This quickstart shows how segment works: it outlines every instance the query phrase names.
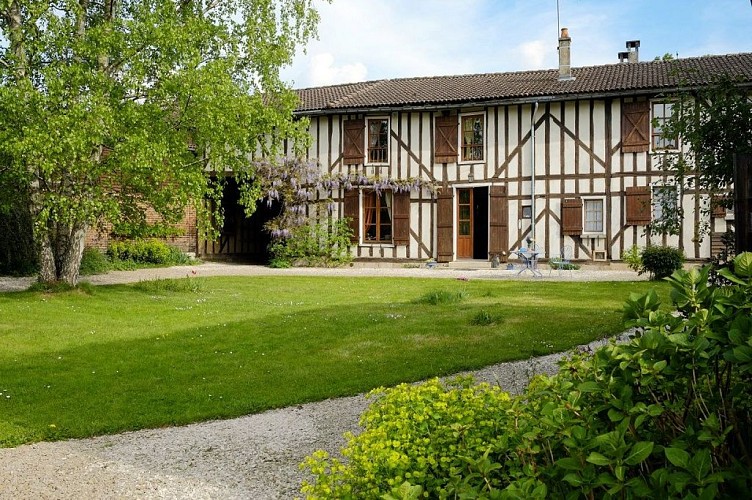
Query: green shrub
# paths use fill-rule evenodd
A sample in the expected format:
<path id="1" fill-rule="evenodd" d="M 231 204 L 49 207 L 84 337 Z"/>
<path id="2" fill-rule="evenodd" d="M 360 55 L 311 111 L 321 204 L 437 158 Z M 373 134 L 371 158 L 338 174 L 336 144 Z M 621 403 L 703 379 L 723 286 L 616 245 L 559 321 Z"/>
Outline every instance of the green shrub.
<path id="1" fill-rule="evenodd" d="M 352 232 L 350 228 L 348 219 L 339 219 L 327 222 L 310 223 L 293 229 L 289 237 L 277 239 L 270 244 L 269 250 L 272 257 L 269 264 L 273 267 L 282 268 L 294 266 L 312 266 L 335 267 L 349 263 L 352 259 L 350 252 L 351 238 Z"/>
<path id="2" fill-rule="evenodd" d="M 486 385 L 441 386 L 436 380 L 419 386 L 403 385 L 376 393 L 378 399 L 361 418 L 362 434 L 348 436 L 342 462 L 319 450 L 303 462 L 315 478 L 301 489 L 310 498 L 613 498 L 729 498 L 747 496 L 752 487 L 752 297 L 752 252 L 736 257 L 733 270 L 718 271 L 733 284 L 723 289 L 708 283 L 709 267 L 691 271 L 677 270 L 669 279 L 675 308 L 662 308 L 655 292 L 631 296 L 623 308 L 627 327 L 635 327 L 635 336 L 628 343 L 611 344 L 593 352 L 579 352 L 563 362 L 557 376 L 537 376 L 522 395 L 510 398 Z"/>
<path id="3" fill-rule="evenodd" d="M 79 273 L 83 276 L 108 273 L 112 268 L 112 266 L 106 255 L 96 248 L 85 248 L 82 256 Z"/>
<path id="4" fill-rule="evenodd" d="M 469 379 L 458 379 L 446 385 L 435 379 L 420 385 L 403 384 L 391 389 L 376 389 L 369 396 L 377 399 L 359 420 L 365 431 L 357 436 L 347 435 L 349 443 L 343 454 L 350 461 L 348 465 L 320 450 L 303 462 L 317 478 L 316 484 L 304 484 L 303 491 L 311 498 L 380 498 L 382 494 L 400 486 L 406 481 L 421 486 L 435 497 L 445 493 L 454 471 L 465 468 L 467 457 L 481 457 L 495 440 L 501 424 L 497 417 L 498 409 L 509 405 L 509 396 L 498 388 L 487 384 L 471 385 Z"/>
<path id="5" fill-rule="evenodd" d="M 626 251 L 622 255 L 622 260 L 626 263 L 628 267 L 634 271 L 639 273 L 642 268 L 642 260 L 640 248 L 636 245 L 633 245 Z"/>
<path id="6" fill-rule="evenodd" d="M 111 243 L 108 248 L 107 254 L 113 262 L 130 262 L 138 264 L 167 265 L 178 265 L 188 263 L 189 259 L 183 252 L 176 248 L 171 247 L 162 241 L 156 240 L 124 240 Z M 123 268 L 118 263 L 117 268 Z"/>
<path id="7" fill-rule="evenodd" d="M 662 279 L 669 276 L 675 271 L 681 268 L 684 261 L 684 255 L 682 251 L 673 247 L 661 246 L 647 246 L 641 253 L 641 266 L 639 274 L 649 273 L 650 277 L 655 280 Z"/>

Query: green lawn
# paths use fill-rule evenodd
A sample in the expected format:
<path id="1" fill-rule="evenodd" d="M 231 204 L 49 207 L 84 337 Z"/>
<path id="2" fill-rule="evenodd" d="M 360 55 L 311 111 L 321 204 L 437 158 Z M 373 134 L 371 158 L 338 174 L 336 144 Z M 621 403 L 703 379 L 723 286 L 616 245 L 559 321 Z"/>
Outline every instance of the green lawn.
<path id="1" fill-rule="evenodd" d="M 558 351 L 622 331 L 621 307 L 630 292 L 656 287 L 664 298 L 668 289 L 662 284 L 642 282 L 618 283 L 576 283 L 533 281 L 465 281 L 432 279 L 299 277 L 189 278 L 145 284 L 106 286 L 55 294 L 25 292 L 0 294 L 0 446 L 12 446 L 28 442 L 87 436 L 249 414 L 271 408 L 362 392 L 374 387 L 415 380 Z M 424 297 L 440 295 L 443 291 L 462 300 L 431 305 Z"/>

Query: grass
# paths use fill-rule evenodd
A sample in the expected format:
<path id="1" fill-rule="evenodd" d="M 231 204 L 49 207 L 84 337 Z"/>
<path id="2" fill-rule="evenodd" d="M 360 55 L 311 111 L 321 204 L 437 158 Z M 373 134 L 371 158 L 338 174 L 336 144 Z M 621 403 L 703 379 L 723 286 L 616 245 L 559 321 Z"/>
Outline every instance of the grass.
<path id="1" fill-rule="evenodd" d="M 166 280 L 128 285 L 94 287 L 51 294 L 44 291 L 0 294 L 0 447 L 37 441 L 81 437 L 238 416 L 273 408 L 357 393 L 379 386 L 415 380 L 568 349 L 622 331 L 621 306 L 630 292 L 656 287 L 665 299 L 668 289 L 661 283 L 606 283 L 462 281 L 426 279 L 299 277 L 225 277 Z"/>

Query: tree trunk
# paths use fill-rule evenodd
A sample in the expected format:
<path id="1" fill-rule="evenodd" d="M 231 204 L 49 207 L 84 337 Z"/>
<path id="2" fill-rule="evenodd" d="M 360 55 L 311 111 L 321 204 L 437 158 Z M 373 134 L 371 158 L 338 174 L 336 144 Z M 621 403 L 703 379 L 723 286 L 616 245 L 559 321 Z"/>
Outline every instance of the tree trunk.
<path id="1" fill-rule="evenodd" d="M 44 283 L 63 282 L 75 287 L 78 282 L 80 268 L 85 242 L 85 237 L 88 230 L 88 224 L 78 222 L 70 226 L 58 225 L 53 229 L 48 228 L 44 233 L 35 232 L 39 263 L 38 281 Z"/>
<path id="2" fill-rule="evenodd" d="M 60 254 L 58 257 L 58 280 L 69 284 L 75 286 L 78 282 L 81 261 L 85 244 L 85 238 L 88 227 L 86 224 L 75 223 L 67 235 L 66 242 L 68 244 L 62 246 Z"/>
<path id="3" fill-rule="evenodd" d="M 39 234 L 36 230 L 34 236 L 36 241 L 38 256 L 39 271 L 38 276 L 38 281 L 45 283 L 53 283 L 57 281 L 57 268 L 51 240 L 48 233 Z"/>

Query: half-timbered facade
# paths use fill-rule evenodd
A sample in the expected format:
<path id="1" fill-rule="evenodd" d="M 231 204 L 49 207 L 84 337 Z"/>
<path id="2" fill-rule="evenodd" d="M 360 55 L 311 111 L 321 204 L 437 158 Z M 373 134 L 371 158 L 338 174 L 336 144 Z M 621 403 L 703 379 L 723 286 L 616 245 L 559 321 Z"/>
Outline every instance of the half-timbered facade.
<path id="1" fill-rule="evenodd" d="M 506 259 L 511 251 L 534 242 L 546 256 L 556 255 L 564 245 L 573 247 L 575 260 L 617 261 L 631 245 L 666 244 L 682 248 L 689 260 L 711 258 L 711 238 L 700 239 L 698 229 L 704 219 L 713 235 L 723 234 L 732 216 L 722 209 L 707 214 L 708 198 L 701 193 L 667 187 L 667 175 L 659 168 L 663 154 L 676 154 L 681 147 L 661 135 L 661 123 L 673 112 L 670 96 L 678 90 L 706 85 L 721 72 L 740 79 L 741 85 L 752 85 L 752 53 L 662 61 L 632 62 L 569 69 L 567 61 L 556 70 L 383 80 L 298 90 L 301 102 L 296 114 L 309 119 L 312 142 L 306 153 L 328 173 L 382 179 L 421 179 L 421 189 L 400 193 L 367 185 L 335 191 L 336 215 L 352 220 L 354 257 L 362 259 L 421 260 L 432 258 L 445 262 L 466 259 Z M 662 197 L 673 196 L 684 214 L 679 236 L 648 234 L 645 229 L 660 213 Z M 559 46 L 568 51 L 569 35 L 563 33 Z"/>

